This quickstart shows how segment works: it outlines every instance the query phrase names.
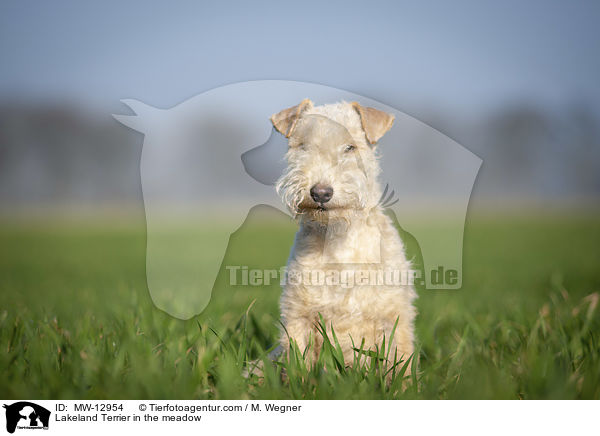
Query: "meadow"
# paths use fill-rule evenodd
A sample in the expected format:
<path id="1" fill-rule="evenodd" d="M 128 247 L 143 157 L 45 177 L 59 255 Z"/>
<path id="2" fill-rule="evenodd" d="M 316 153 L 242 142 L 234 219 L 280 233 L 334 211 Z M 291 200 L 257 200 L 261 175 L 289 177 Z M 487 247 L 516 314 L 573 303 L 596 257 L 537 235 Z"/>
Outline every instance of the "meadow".
<path id="1" fill-rule="evenodd" d="M 210 303 L 203 313 L 187 321 L 177 320 L 156 308 L 149 297 L 145 274 L 145 228 L 143 220 L 54 221 L 21 223 L 5 221 L 0 226 L 0 397 L 7 399 L 486 399 L 600 399 L 600 216 L 591 214 L 499 214 L 487 216 L 470 216 L 465 231 L 463 288 L 456 291 L 420 290 L 417 303 L 418 367 L 410 373 L 399 370 L 390 385 L 375 364 L 353 369 L 340 365 L 335 342 L 325 344 L 320 365 L 307 369 L 297 354 L 271 365 L 264 356 L 277 343 L 279 285 L 257 287 L 231 286 L 224 268 L 219 274 Z M 255 220 L 231 236 L 229 263 L 261 268 L 277 268 L 285 263 L 296 227 L 291 222 L 272 223 Z M 265 359 L 263 376 L 243 377 L 248 361 Z"/>

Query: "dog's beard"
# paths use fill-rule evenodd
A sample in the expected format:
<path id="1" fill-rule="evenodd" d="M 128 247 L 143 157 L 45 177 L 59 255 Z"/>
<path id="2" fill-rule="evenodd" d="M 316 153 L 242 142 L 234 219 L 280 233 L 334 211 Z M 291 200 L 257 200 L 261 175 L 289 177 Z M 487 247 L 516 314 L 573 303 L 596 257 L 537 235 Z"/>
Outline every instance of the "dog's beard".
<path id="1" fill-rule="evenodd" d="M 366 215 L 366 209 L 346 208 L 337 207 L 329 209 L 309 208 L 304 209 L 299 212 L 296 217 L 301 227 L 311 232 L 326 233 L 331 235 L 336 234 L 345 234 L 351 226 L 353 222 L 363 220 Z"/>
<path id="2" fill-rule="evenodd" d="M 339 200 L 328 202 L 323 204 L 317 203 L 310 199 L 304 198 L 295 209 L 295 217 L 304 222 L 313 222 L 318 224 L 329 225 L 339 222 L 349 221 L 355 216 L 364 212 L 364 206 L 357 198 L 347 202 L 343 202 Z"/>

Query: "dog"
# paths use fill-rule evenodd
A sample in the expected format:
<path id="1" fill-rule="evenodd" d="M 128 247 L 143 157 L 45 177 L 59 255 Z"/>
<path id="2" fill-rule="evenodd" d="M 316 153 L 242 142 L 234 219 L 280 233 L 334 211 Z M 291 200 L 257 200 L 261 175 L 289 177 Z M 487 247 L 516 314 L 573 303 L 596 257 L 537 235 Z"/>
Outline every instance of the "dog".
<path id="1" fill-rule="evenodd" d="M 407 363 L 409 370 L 414 349 L 415 289 L 410 280 L 398 280 L 399 273 L 410 272 L 411 264 L 407 259 L 403 243 L 390 217 L 385 214 L 381 200 L 385 195 L 378 179 L 380 172 L 376 143 L 393 125 L 394 115 L 353 102 L 343 102 L 318 106 L 307 98 L 300 103 L 272 115 L 271 121 L 275 129 L 288 139 L 287 168 L 277 182 L 276 189 L 282 200 L 299 224 L 287 265 L 287 275 L 280 302 L 282 328 L 280 346 L 285 352 L 293 341 L 309 361 L 316 362 L 324 339 L 340 345 L 346 367 L 369 358 L 369 351 L 379 351 L 384 342 L 391 360 Z"/>

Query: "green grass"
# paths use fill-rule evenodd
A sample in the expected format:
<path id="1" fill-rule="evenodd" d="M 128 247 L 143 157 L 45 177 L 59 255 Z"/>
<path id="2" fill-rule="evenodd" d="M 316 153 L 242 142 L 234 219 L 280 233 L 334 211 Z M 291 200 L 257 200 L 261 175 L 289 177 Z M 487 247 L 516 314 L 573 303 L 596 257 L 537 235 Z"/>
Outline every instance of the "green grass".
<path id="1" fill-rule="evenodd" d="M 188 321 L 177 320 L 153 307 L 145 282 L 145 232 L 143 223 L 2 225 L 0 231 L 0 398 L 102 399 L 233 398 L 285 399 L 480 398 L 530 399 L 549 398 L 600 398 L 600 217 L 565 217 L 534 216 L 527 218 L 471 218 L 465 232 L 463 289 L 456 291 L 420 291 L 417 303 L 418 371 L 402 374 L 402 364 L 390 386 L 376 365 L 352 369 L 341 366 L 335 341 L 325 344 L 320 363 L 307 369 L 297 350 L 288 359 L 275 365 L 266 363 L 263 378 L 242 376 L 248 361 L 261 358 L 276 344 L 278 329 L 278 285 L 254 287 L 228 286 L 227 271 L 221 270 L 210 304 L 203 314 Z M 224 263 L 274 269 L 285 263 L 295 228 L 289 223 L 274 224 L 251 220 L 230 239 L 231 253 Z"/>

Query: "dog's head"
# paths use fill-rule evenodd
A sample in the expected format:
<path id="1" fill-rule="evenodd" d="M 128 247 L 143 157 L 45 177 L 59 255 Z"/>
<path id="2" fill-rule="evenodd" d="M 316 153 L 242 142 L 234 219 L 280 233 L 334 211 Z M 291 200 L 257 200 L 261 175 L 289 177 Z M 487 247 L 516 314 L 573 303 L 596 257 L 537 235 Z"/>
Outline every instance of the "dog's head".
<path id="1" fill-rule="evenodd" d="M 350 213 L 375 207 L 381 195 L 377 179 L 380 171 L 375 152 L 375 144 L 391 127 L 394 120 L 394 116 L 376 109 L 345 102 L 320 106 L 314 106 L 310 100 L 306 99 L 299 104 L 273 115 L 271 120 L 275 128 L 289 139 L 289 147 L 286 156 L 288 167 L 277 183 L 276 189 L 293 215 L 301 214 L 305 218 L 319 220 L 323 218 L 343 217 Z"/>

